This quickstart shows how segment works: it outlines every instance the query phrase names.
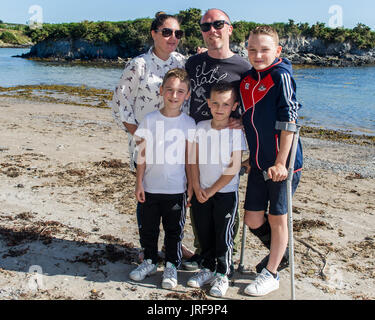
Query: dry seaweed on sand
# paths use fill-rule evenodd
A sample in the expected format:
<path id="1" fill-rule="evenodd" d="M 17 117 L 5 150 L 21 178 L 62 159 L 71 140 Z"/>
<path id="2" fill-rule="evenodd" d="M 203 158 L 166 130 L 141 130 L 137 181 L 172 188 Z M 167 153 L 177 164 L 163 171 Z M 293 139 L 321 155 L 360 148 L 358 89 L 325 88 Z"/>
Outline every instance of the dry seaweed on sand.
<path id="1" fill-rule="evenodd" d="M 52 103 L 57 103 L 93 107 L 107 107 L 112 98 L 113 92 L 109 90 L 103 89 L 90 88 L 85 86 L 48 85 L 20 85 L 13 87 L 0 87 L 0 97 L 9 97 L 20 98 L 33 101 Z"/>
<path id="2" fill-rule="evenodd" d="M 186 293 L 182 293 L 174 292 L 166 294 L 166 297 L 171 299 L 184 300 L 206 300 L 208 299 L 206 293 L 201 289 L 196 289 Z"/>
<path id="3" fill-rule="evenodd" d="M 78 262 L 84 263 L 88 265 L 97 267 L 106 264 L 106 261 L 113 263 L 120 261 L 122 261 L 127 264 L 130 264 L 136 261 L 137 257 L 138 250 L 126 247 L 121 249 L 115 246 L 110 244 L 111 245 L 106 245 L 104 249 L 99 249 L 92 252 L 85 252 L 79 256 L 77 256 L 72 260 L 68 260 L 73 263 Z"/>
<path id="4" fill-rule="evenodd" d="M 299 220 L 295 220 L 293 223 L 293 230 L 296 232 L 300 232 L 303 230 L 309 230 L 317 228 L 326 228 L 331 230 L 333 229 L 329 224 L 325 222 L 320 220 L 306 219 L 303 219 Z"/>

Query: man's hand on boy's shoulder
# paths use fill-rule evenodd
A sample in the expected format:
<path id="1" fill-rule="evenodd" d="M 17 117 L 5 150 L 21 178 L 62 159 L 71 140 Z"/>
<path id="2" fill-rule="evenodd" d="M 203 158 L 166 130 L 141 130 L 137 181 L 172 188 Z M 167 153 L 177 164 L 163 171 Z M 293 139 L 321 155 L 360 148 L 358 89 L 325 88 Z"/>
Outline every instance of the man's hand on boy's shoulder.
<path id="1" fill-rule="evenodd" d="M 240 119 L 234 118 L 230 117 L 232 118 L 229 118 L 228 128 L 231 129 L 243 129 L 243 125 L 241 117 Z"/>
<path id="2" fill-rule="evenodd" d="M 268 175 L 270 179 L 275 182 L 278 182 L 286 180 L 288 175 L 288 171 L 285 165 L 281 164 L 275 164 L 275 165 L 269 168 L 267 172 Z"/>

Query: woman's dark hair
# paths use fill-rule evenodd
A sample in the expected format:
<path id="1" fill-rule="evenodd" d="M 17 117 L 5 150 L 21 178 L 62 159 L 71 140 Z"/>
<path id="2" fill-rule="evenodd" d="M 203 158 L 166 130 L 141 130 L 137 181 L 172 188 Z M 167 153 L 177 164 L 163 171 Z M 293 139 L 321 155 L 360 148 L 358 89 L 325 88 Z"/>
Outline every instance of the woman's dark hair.
<path id="1" fill-rule="evenodd" d="M 164 23 L 167 19 L 171 18 L 177 20 L 175 21 L 179 22 L 179 20 L 177 16 L 166 14 L 166 13 L 162 11 L 155 13 L 155 18 L 152 23 L 151 26 L 151 31 L 155 31 L 159 29 Z"/>

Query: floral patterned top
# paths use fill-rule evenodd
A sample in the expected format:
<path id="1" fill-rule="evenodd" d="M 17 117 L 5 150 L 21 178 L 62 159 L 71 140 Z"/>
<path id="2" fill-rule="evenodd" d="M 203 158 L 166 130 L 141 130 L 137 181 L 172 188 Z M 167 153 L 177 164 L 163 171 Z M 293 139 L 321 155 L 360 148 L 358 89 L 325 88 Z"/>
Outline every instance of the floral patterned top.
<path id="1" fill-rule="evenodd" d="M 112 114 L 116 122 L 124 131 L 128 132 L 129 153 L 130 161 L 130 168 L 134 171 L 134 163 L 136 158 L 135 149 L 136 145 L 132 135 L 129 133 L 123 123 L 124 122 L 138 126 L 146 114 L 159 109 L 163 107 L 163 101 L 160 95 L 160 86 L 167 71 L 174 68 L 184 68 L 186 60 L 184 56 L 176 52 L 172 52 L 168 60 L 165 61 L 157 57 L 153 52 L 153 47 L 148 52 L 133 59 L 126 65 L 119 83 L 115 89 L 111 106 L 112 110 Z M 182 108 L 183 112 L 188 113 L 189 102 L 185 102 Z"/>

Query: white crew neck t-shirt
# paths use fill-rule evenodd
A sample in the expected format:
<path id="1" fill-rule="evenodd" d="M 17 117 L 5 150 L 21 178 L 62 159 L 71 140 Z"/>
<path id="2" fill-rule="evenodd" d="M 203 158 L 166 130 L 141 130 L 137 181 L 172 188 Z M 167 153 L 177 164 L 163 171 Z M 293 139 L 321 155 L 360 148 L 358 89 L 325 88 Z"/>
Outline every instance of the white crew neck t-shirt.
<path id="1" fill-rule="evenodd" d="M 195 121 L 185 113 L 181 113 L 178 117 L 165 117 L 159 110 L 150 113 L 146 115 L 136 131 L 134 135 L 146 140 L 146 167 L 143 181 L 143 185 L 145 192 L 157 194 L 179 194 L 186 192 L 186 185 L 187 181 L 185 167 L 185 160 L 186 140 L 193 142 L 196 128 Z"/>
<path id="2" fill-rule="evenodd" d="M 232 152 L 247 149 L 246 141 L 242 129 L 231 129 L 227 128 L 220 130 L 213 129 L 211 123 L 212 120 L 206 120 L 198 123 L 197 125 L 195 139 L 199 146 L 199 158 L 200 184 L 203 189 L 211 187 L 223 174 L 228 167 L 229 166 Z M 218 192 L 222 192 L 221 193 L 234 192 L 238 190 L 239 182 L 239 176 L 237 173 L 230 182 Z"/>

